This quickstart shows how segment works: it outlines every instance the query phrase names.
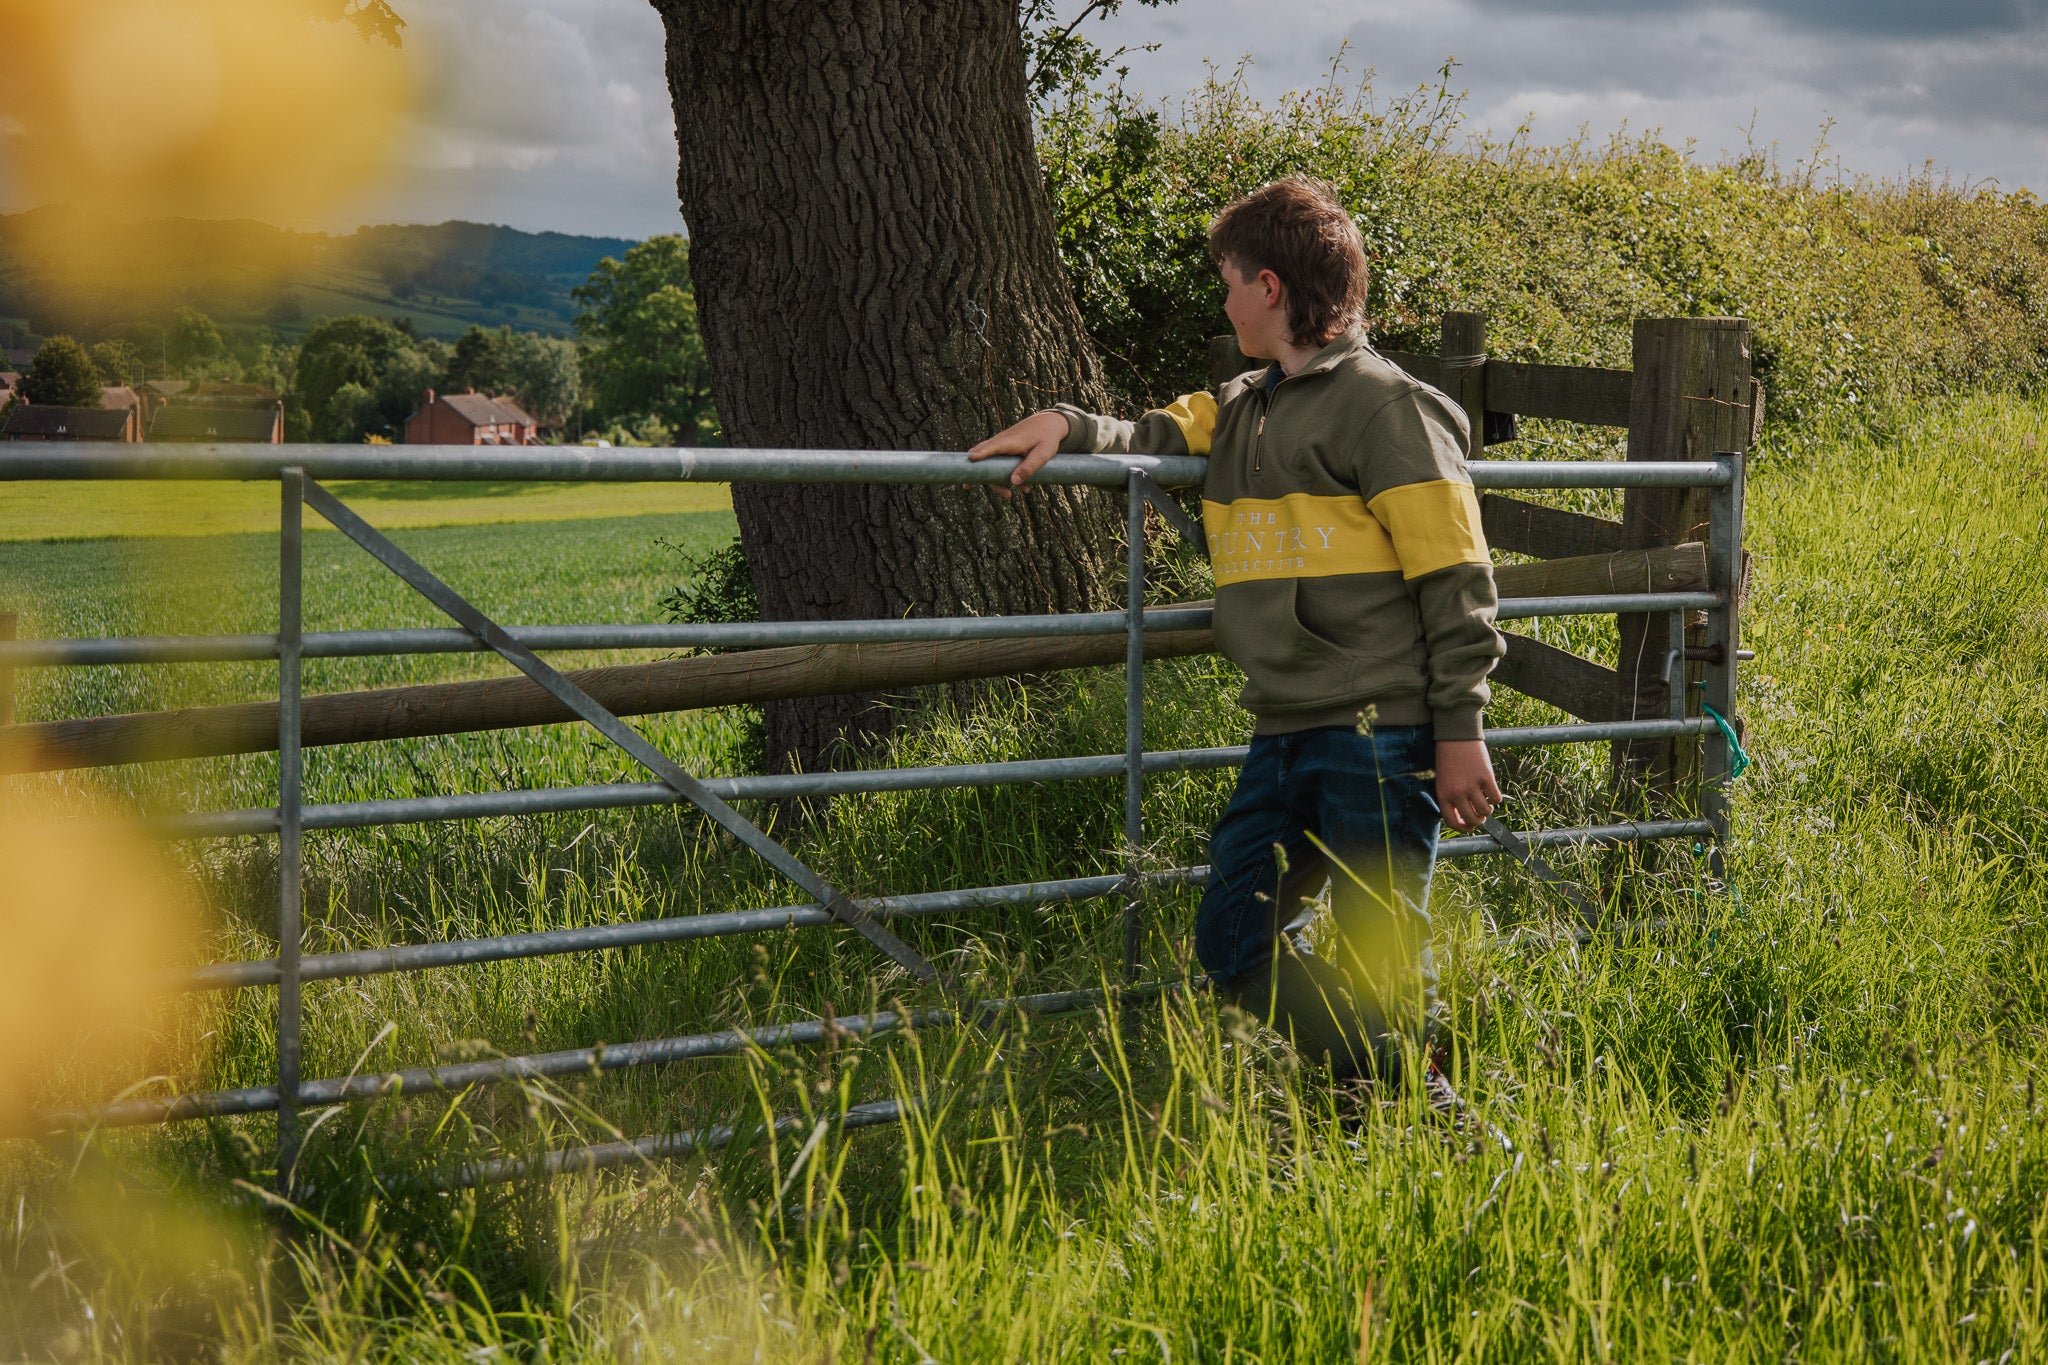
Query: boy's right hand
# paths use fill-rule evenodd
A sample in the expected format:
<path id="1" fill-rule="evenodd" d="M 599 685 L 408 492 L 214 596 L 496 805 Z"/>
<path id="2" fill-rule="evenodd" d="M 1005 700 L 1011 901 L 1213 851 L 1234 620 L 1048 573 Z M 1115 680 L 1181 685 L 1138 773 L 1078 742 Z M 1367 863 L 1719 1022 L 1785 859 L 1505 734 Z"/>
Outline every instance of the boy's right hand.
<path id="1" fill-rule="evenodd" d="M 1045 410 L 1036 413 L 972 447 L 968 453 L 971 460 L 978 461 L 994 456 L 1023 456 L 1022 461 L 1009 477 L 1010 488 L 998 489 L 1007 498 L 1056 455 L 1069 430 L 1067 418 L 1057 411 Z"/>

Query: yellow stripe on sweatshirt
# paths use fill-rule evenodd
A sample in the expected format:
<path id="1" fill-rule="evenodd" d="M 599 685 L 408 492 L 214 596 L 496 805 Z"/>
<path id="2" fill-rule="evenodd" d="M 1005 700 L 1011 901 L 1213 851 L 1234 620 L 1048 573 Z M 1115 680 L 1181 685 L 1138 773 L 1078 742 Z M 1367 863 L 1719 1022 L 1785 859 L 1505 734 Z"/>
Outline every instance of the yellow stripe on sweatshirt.
<path id="1" fill-rule="evenodd" d="M 1473 486 L 1464 481 L 1436 480 L 1397 486 L 1378 495 L 1366 506 L 1391 537 L 1404 578 L 1410 580 L 1454 565 L 1490 563 Z"/>
<path id="2" fill-rule="evenodd" d="M 1189 456 L 1205 456 L 1210 453 L 1217 415 L 1217 404 L 1213 395 L 1205 391 L 1181 396 L 1159 411 L 1172 420 L 1182 433 Z"/>
<path id="3" fill-rule="evenodd" d="M 1441 480 L 1400 486 L 1379 495 L 1369 505 L 1355 495 L 1290 494 L 1276 499 L 1240 499 L 1228 504 L 1204 500 L 1204 523 L 1216 584 L 1396 571 L 1410 580 L 1456 564 L 1489 564 L 1476 499 L 1469 483 Z"/>
<path id="4" fill-rule="evenodd" d="M 1357 495 L 1328 496 L 1292 494 L 1276 499 L 1240 499 L 1228 504 L 1204 500 L 1205 534 L 1218 587 L 1249 581 L 1399 571 L 1402 567 L 1389 534 Z"/>

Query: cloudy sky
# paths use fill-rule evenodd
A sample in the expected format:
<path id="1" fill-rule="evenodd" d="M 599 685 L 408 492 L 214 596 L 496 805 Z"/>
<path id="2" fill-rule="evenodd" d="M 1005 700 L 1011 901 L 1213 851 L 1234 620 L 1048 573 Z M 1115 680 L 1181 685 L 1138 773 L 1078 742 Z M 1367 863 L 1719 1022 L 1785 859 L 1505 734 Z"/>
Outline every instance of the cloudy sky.
<path id="1" fill-rule="evenodd" d="M 1825 121 L 1833 119 L 1828 152 L 1850 171 L 1889 176 L 1932 162 L 1960 177 L 2048 194 L 2048 0 L 1799 0 L 1701 5 L 1697 0 L 1180 0 L 1158 9 L 1134 3 L 1097 33 L 1111 42 L 1158 47 L 1129 57 L 1135 88 L 1172 100 L 1201 82 L 1209 61 L 1229 68 L 1248 56 L 1248 82 L 1262 98 L 1323 80 L 1340 50 L 1353 79 L 1371 68 L 1380 91 L 1413 87 L 1454 55 L 1453 87 L 1468 89 L 1468 125 L 1504 135 L 1528 119 L 1539 141 L 1569 139 L 1583 124 L 1600 137 L 1622 126 L 1695 142 L 1706 155 L 1775 143 L 1787 165 L 1808 156 Z M 439 93 L 409 156 L 412 166 L 359 215 L 385 221 L 484 220 L 531 228 L 636 237 L 677 227 L 671 113 L 661 65 L 661 26 L 644 0 L 405 0 L 414 48 Z"/>

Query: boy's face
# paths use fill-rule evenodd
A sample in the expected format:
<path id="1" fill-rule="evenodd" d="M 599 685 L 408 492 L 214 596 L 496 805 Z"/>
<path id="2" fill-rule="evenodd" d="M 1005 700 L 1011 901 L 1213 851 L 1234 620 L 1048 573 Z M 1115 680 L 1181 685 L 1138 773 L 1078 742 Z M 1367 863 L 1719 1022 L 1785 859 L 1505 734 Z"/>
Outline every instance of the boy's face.
<path id="1" fill-rule="evenodd" d="M 1283 348 L 1291 342 L 1285 307 L 1285 288 L 1272 270 L 1262 270 L 1247 275 L 1234 260 L 1225 259 L 1218 264 L 1219 273 L 1227 287 L 1225 311 L 1235 330 L 1240 350 L 1251 359 L 1280 360 Z"/>

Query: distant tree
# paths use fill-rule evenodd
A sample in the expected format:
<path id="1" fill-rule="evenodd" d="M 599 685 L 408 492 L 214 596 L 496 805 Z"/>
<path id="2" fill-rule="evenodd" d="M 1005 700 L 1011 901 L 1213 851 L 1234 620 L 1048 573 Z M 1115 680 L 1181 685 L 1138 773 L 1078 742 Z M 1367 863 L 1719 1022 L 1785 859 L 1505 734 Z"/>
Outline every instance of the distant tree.
<path id="1" fill-rule="evenodd" d="M 278 338 L 266 329 L 253 337 L 245 346 L 239 337 L 232 343 L 233 363 L 239 366 L 239 381 L 246 383 L 259 384 L 282 393 L 291 387 L 295 362 L 296 348 Z"/>
<path id="2" fill-rule="evenodd" d="M 148 374 L 162 378 L 170 377 L 172 373 L 168 358 L 167 329 L 158 323 L 149 321 L 127 323 L 116 330 L 117 337 L 127 341 L 135 347 Z"/>
<path id="3" fill-rule="evenodd" d="M 498 392 L 506 386 L 506 349 L 511 336 L 508 328 L 500 335 L 473 324 L 457 341 L 443 380 L 444 390 L 455 392 L 473 388 L 481 393 Z"/>
<path id="4" fill-rule="evenodd" d="M 351 441 L 361 439 L 358 411 L 336 409 L 332 402 L 339 390 L 351 383 L 376 400 L 379 432 L 386 434 L 403 421 L 440 368 L 421 342 L 381 319 L 354 314 L 318 322 L 299 347 L 294 380 L 295 395 L 311 417 L 314 440 Z"/>
<path id="5" fill-rule="evenodd" d="M 689 270 L 688 245 L 681 236 L 658 235 L 629 249 L 623 260 L 606 257 L 571 295 L 582 310 L 575 319 L 580 334 L 593 343 L 584 363 L 590 398 L 604 421 L 624 421 L 643 416 L 658 417 L 683 443 L 695 443 L 700 433 L 716 430 L 710 377 Z"/>
<path id="6" fill-rule="evenodd" d="M 393 437 L 399 434 L 407 417 L 419 408 L 425 390 L 436 386 L 447 363 L 446 347 L 442 343 L 406 338 L 405 343 L 396 348 L 385 362 L 374 389 L 380 409 Z"/>
<path id="7" fill-rule="evenodd" d="M 37 352 L 21 384 L 23 396 L 30 402 L 44 405 L 97 408 L 101 401 L 102 377 L 85 347 L 70 336 L 52 336 Z"/>
<path id="8" fill-rule="evenodd" d="M 299 294 L 286 288 L 275 295 L 265 313 L 265 321 L 274 327 L 293 326 L 304 319 L 304 306 Z"/>
<path id="9" fill-rule="evenodd" d="M 373 436 L 384 435 L 385 422 L 376 395 L 361 384 L 351 382 L 341 385 L 329 398 L 324 413 L 324 438 L 329 441 L 344 443 L 360 443 Z"/>
<path id="10" fill-rule="evenodd" d="M 545 426 L 560 427 L 579 404 L 582 394 L 582 351 L 572 340 L 519 332 L 511 335 L 504 364 L 506 384 L 528 413 Z"/>
<path id="11" fill-rule="evenodd" d="M 227 350 L 220 331 L 207 315 L 191 307 L 179 308 L 166 332 L 165 343 L 169 362 L 180 375 L 190 377 L 192 372 L 221 357 Z"/>
<path id="12" fill-rule="evenodd" d="M 141 352 L 132 342 L 116 338 L 102 341 L 92 346 L 89 351 L 90 358 L 107 383 L 125 385 L 134 384 L 144 377 L 145 369 Z"/>
<path id="13" fill-rule="evenodd" d="M 330 399 L 344 384 L 356 384 L 366 391 L 375 384 L 394 351 L 406 343 L 402 335 L 379 319 L 354 315 L 317 322 L 300 345 L 294 384 L 298 397 L 313 418 L 317 436 Z"/>

